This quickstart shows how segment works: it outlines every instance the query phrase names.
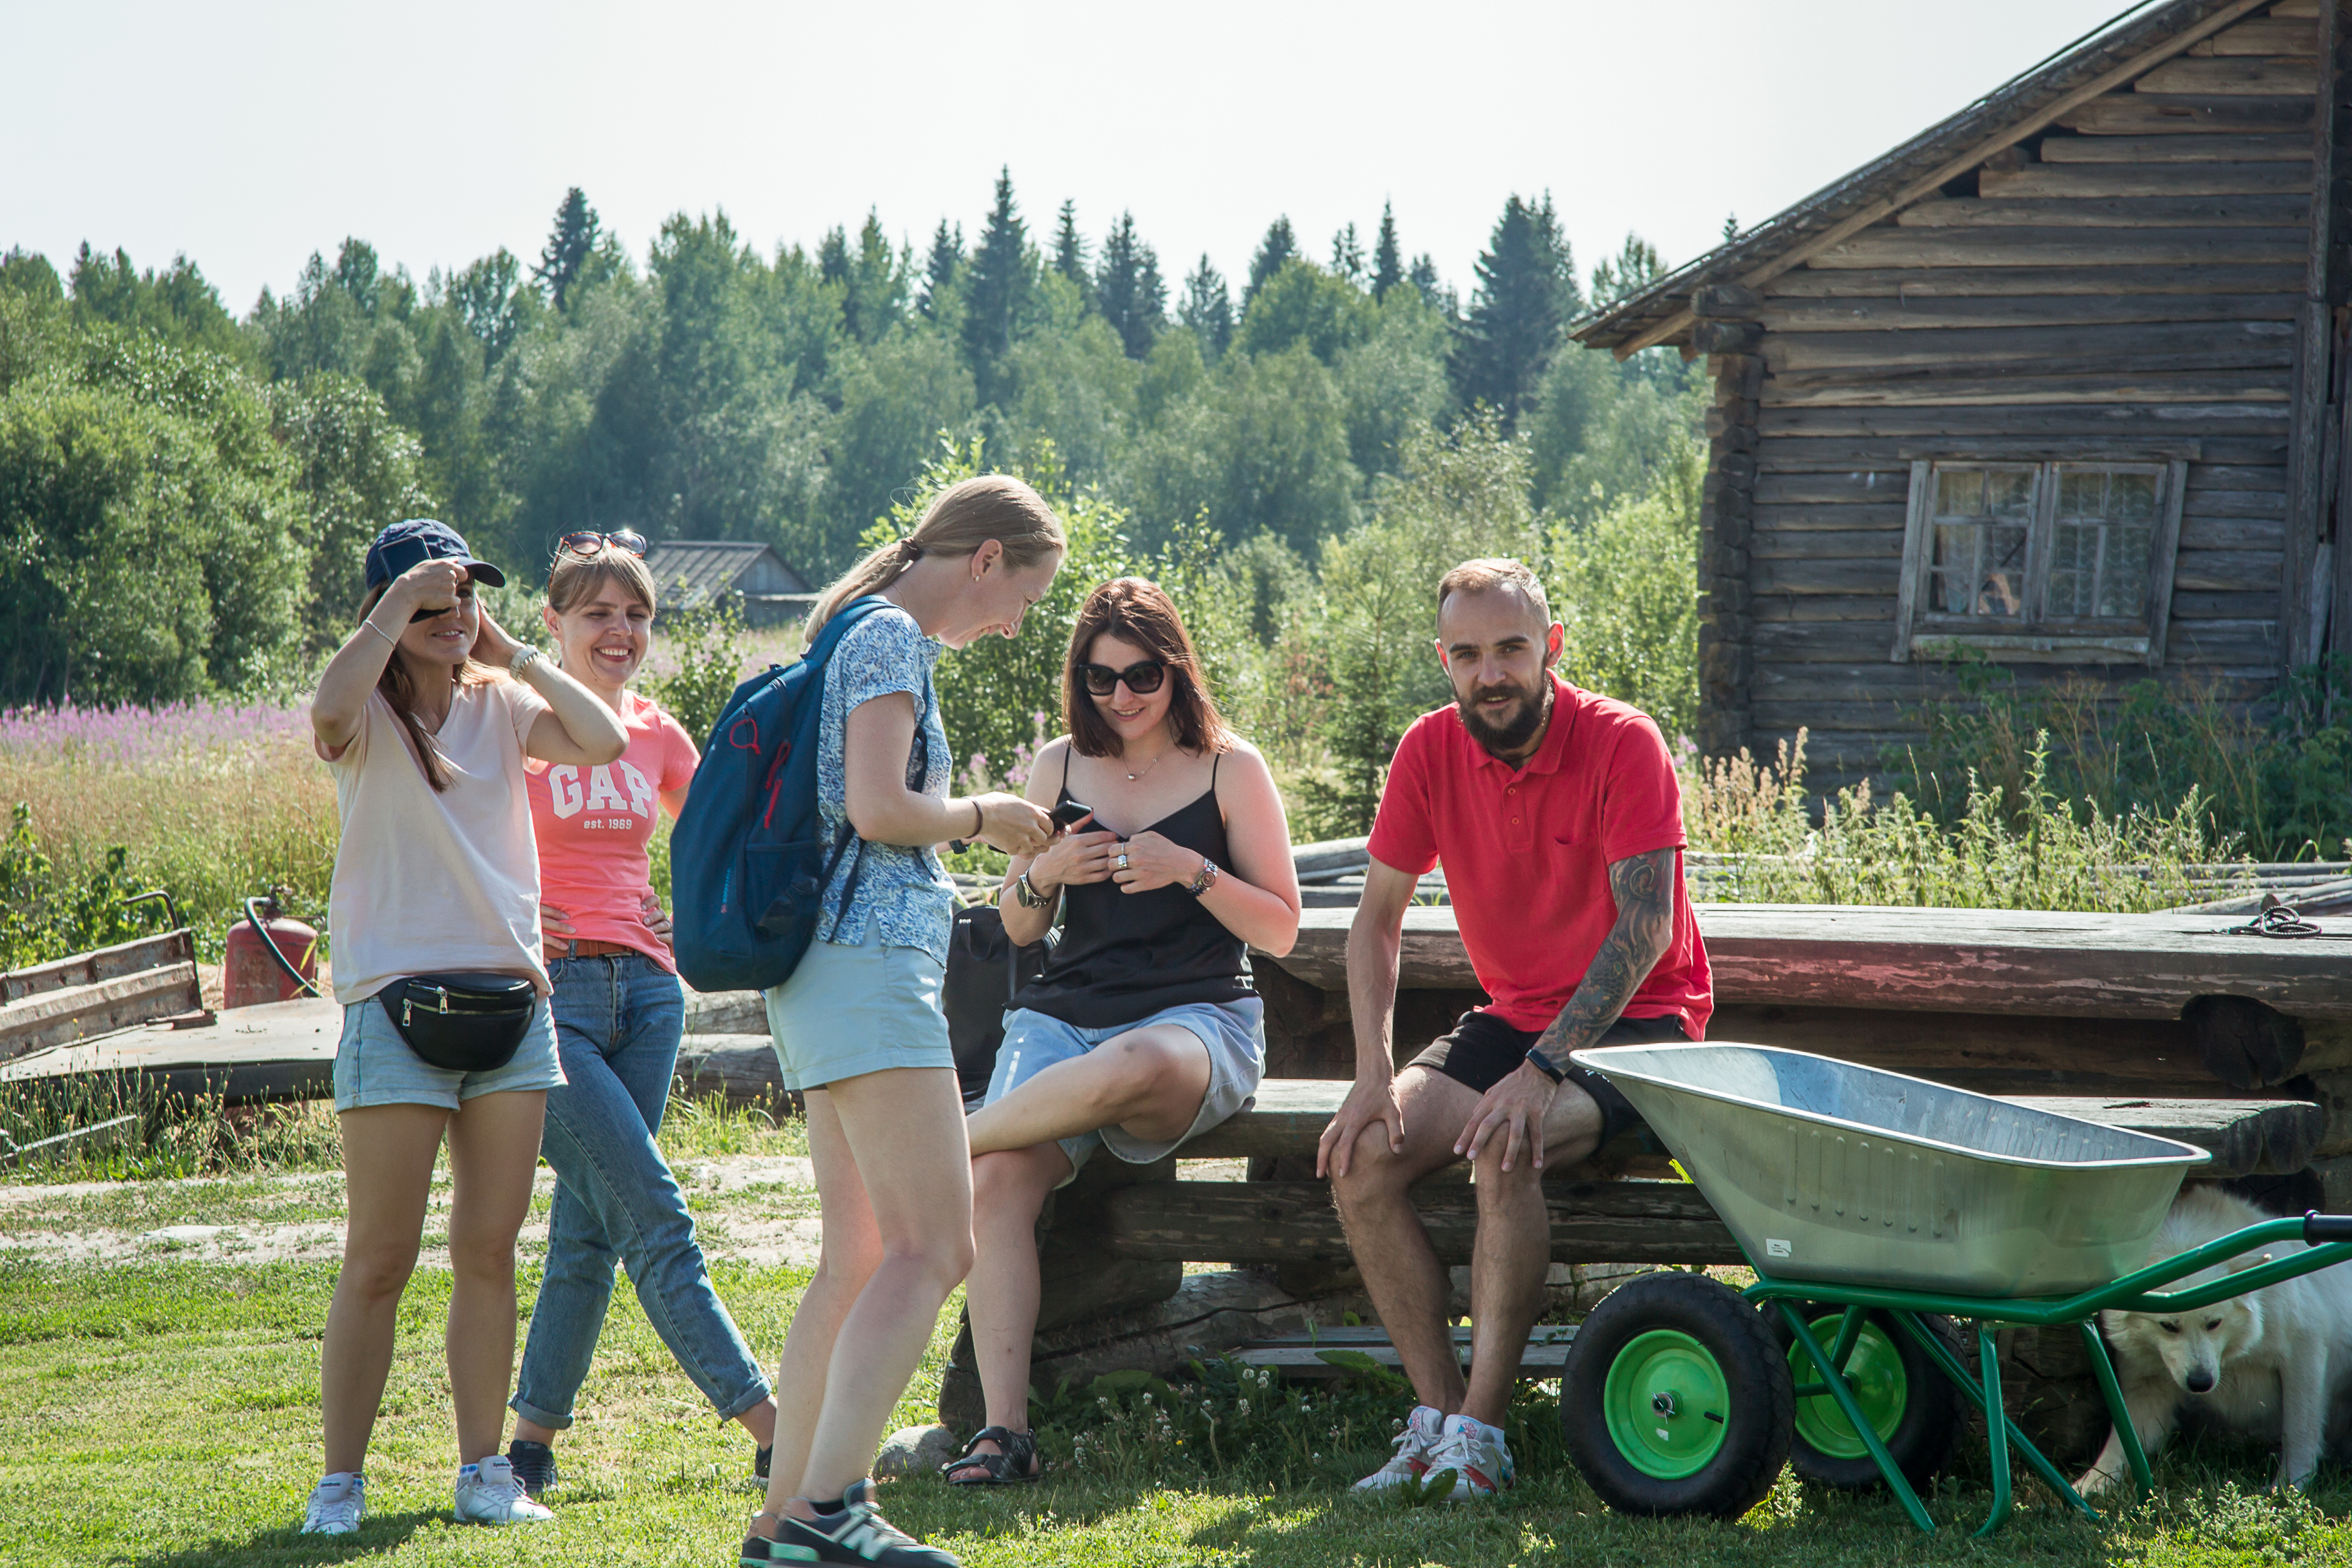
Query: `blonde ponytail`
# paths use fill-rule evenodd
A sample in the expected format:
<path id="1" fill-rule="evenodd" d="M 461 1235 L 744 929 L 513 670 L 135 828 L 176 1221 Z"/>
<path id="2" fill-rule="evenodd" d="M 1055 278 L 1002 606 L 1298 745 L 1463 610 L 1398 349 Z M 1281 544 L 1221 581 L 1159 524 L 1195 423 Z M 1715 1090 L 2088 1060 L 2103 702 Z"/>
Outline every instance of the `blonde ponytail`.
<path id="1" fill-rule="evenodd" d="M 813 644 L 824 626 L 850 601 L 887 589 L 917 560 L 925 555 L 970 556 L 992 539 L 1000 542 L 1009 567 L 1024 570 L 1066 548 L 1062 522 L 1037 491 L 1021 480 L 1003 474 L 968 478 L 939 494 L 910 534 L 871 551 L 824 590 L 803 626 L 804 643 Z"/>

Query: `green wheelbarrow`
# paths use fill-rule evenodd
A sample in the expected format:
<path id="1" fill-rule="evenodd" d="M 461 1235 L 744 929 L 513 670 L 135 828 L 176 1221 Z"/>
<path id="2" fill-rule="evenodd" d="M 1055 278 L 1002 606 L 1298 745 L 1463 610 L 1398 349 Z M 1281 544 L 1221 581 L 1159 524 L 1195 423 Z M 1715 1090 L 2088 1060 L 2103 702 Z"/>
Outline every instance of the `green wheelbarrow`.
<path id="1" fill-rule="evenodd" d="M 1643 1275 L 1608 1296 L 1578 1330 L 1563 1373 L 1560 1416 L 1570 1456 L 1603 1501 L 1625 1512 L 1738 1517 L 1763 1498 L 1788 1462 L 1807 1478 L 1848 1487 L 1885 1484 L 1923 1531 L 1936 1528 L 1918 1496 L 1951 1452 L 1963 1399 L 1986 1415 L 1994 1503 L 1979 1536 L 1997 1531 L 2011 1508 L 2011 1452 L 2069 1505 L 2097 1515 L 2005 1414 L 1993 1329 L 2003 1323 L 2077 1331 L 2141 1491 L 2152 1479 L 2095 1322 L 2101 1310 L 2181 1313 L 2352 1258 L 2352 1216 L 2311 1215 L 2261 1223 L 2146 1268 L 2152 1239 L 2188 1171 L 2211 1156 L 2189 1144 L 2039 1110 L 1895 1073 L 1776 1047 L 1715 1043 L 1607 1047 L 1572 1053 L 1624 1093 L 1725 1222 L 1759 1278 L 1743 1294 L 1701 1273 Z M 2180 1290 L 2164 1288 L 2253 1249 L 2295 1241 L 2308 1247 Z M 1976 1366 L 1969 1366 L 1957 1323 L 1977 1324 Z"/>

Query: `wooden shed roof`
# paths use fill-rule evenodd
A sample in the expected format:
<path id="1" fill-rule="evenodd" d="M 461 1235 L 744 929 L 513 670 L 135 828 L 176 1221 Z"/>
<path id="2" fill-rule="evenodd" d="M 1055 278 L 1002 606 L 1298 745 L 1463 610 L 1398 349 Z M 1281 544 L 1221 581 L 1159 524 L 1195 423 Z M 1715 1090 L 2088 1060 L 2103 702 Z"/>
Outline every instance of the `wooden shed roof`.
<path id="1" fill-rule="evenodd" d="M 1690 343 L 1693 299 L 1699 289 L 1727 284 L 1755 287 L 1949 182 L 1996 151 L 2040 132 L 2079 102 L 2110 90 L 2249 14 L 2301 9 L 2272 0 L 2170 0 L 2152 7 L 2136 6 L 2057 54 L 1989 92 L 1948 118 L 1746 233 L 1686 264 L 1643 290 L 1572 324 L 1570 334 L 1586 346 L 1612 348 L 1621 357 L 1654 345 Z"/>
<path id="2" fill-rule="evenodd" d="M 787 582 L 804 591 L 806 581 L 768 544 L 753 542 L 711 541 L 672 541 L 655 547 L 646 561 L 661 595 L 688 608 L 737 587 L 740 579 L 763 557 L 772 558 Z"/>

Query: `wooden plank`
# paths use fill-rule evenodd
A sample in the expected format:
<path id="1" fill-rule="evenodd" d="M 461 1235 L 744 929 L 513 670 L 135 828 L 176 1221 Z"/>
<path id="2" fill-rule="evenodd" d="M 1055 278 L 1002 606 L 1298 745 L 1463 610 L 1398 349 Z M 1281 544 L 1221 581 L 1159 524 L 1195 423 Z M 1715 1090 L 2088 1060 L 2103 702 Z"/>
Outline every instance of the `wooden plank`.
<path id="1" fill-rule="evenodd" d="M 1385 1367 L 1401 1367 L 1400 1356 L 1383 1329 L 1354 1331 L 1323 1329 L 1311 1335 L 1286 1336 L 1280 1341 L 1255 1341 L 1231 1354 L 1234 1361 L 1276 1371 L 1291 1379 L 1335 1379 L 1349 1375 L 1348 1370 L 1324 1359 L 1325 1352 L 1355 1352 Z M 1522 1353 L 1518 1374 L 1524 1378 L 1556 1378 L 1563 1371 L 1575 1331 L 1575 1325 L 1545 1325 L 1533 1331 Z M 1470 1329 L 1455 1328 L 1453 1338 L 1465 1372 L 1470 1364 Z"/>
<path id="2" fill-rule="evenodd" d="M 1343 1263 L 1352 1259 L 1326 1183 L 1312 1180 L 1252 1183 L 1174 1182 L 1139 1184 L 1110 1194 L 1104 1205 L 1105 1248 L 1118 1257 L 1234 1264 Z M 1695 1187 L 1679 1182 L 1606 1181 L 1544 1185 L 1554 1262 L 1737 1263 L 1742 1260 L 1732 1237 Z M 1411 1196 L 1441 1262 L 1468 1263 L 1476 1231 L 1476 1194 L 1469 1185 L 1456 1182 L 1423 1184 Z"/>
<path id="3" fill-rule="evenodd" d="M 2253 592 L 2276 588 L 2281 557 L 2278 551 L 2215 551 L 2182 549 L 2176 561 L 2174 587 L 2220 592 Z"/>
<path id="4" fill-rule="evenodd" d="M 2281 641 L 2276 619 L 2242 622 L 2210 620 L 2179 623 L 2172 627 L 2168 656 L 2175 664 L 2223 665 L 2273 675 L 2280 669 Z"/>
<path id="5" fill-rule="evenodd" d="M 0 1005 L 42 992 L 85 985 L 135 973 L 194 961 L 192 931 L 180 929 L 10 972 L 0 973 Z"/>
<path id="6" fill-rule="evenodd" d="M 1891 634 L 1897 608 L 1895 599 L 1881 595 L 1763 595 L 1754 598 L 1749 613 L 1756 625 L 1830 622 L 1869 624 L 1881 629 L 1878 635 Z"/>
<path id="7" fill-rule="evenodd" d="M 2307 199 L 2313 184 L 2306 159 L 2276 162 L 2129 164 L 2076 163 L 2032 163 L 2015 170 L 1983 169 L 1979 175 L 1979 195 L 1989 199 L 2050 198 L 2081 199 L 2144 196 L 2227 195 L 2299 193 Z"/>
<path id="8" fill-rule="evenodd" d="M 2175 584 L 2175 565 L 2181 535 L 2188 464 L 2177 459 L 2167 465 L 2164 487 L 2164 510 L 2150 546 L 2151 576 L 2144 601 L 2148 637 L 2146 662 L 2154 668 L 2165 664 L 2170 603 Z"/>
<path id="9" fill-rule="evenodd" d="M 2282 520 L 2193 518 L 2183 519 L 2179 539 L 2180 547 L 2200 550 L 2257 550 L 2274 552 L 2284 545 L 2284 524 Z"/>
<path id="10" fill-rule="evenodd" d="M 2087 102 L 2057 117 L 2054 122 L 2089 136 L 2107 135 L 2150 136 L 2242 132 L 2269 136 L 2307 131 L 2313 114 L 2310 98 L 2250 96 L 2234 98 L 2145 94 L 2113 94 Z"/>
<path id="11" fill-rule="evenodd" d="M 1968 367 L 2015 362 L 2085 372 L 2114 366 L 2177 360 L 2185 368 L 2283 367 L 2293 363 L 2296 323 L 2274 320 L 2158 321 L 2076 325 L 1926 327 L 1818 332 L 1775 331 L 1762 344 L 1767 369 L 1775 377 L 1825 371 L 1884 367 Z"/>
<path id="12" fill-rule="evenodd" d="M 2294 296 L 2283 292 L 2269 294 L 2063 294 L 1998 296 L 1874 295 L 1827 300 L 1777 299 L 1758 313 L 1769 333 L 1764 344 L 1768 358 L 1778 333 L 1858 331 L 1895 329 L 2078 326 L 2128 322 L 2294 321 L 2298 303 Z"/>
<path id="13" fill-rule="evenodd" d="M 2024 408 L 1761 407 L 1757 428 L 1768 442 L 1787 437 L 1891 437 L 1940 443 L 1948 439 L 2018 436 L 2037 439 L 2069 437 L 2116 437 L 2119 443 L 2145 437 L 2242 436 L 2283 440 L 2288 411 L 2283 400 L 2173 405 L 2140 404 Z"/>
<path id="14" fill-rule="evenodd" d="M 2050 295 L 2122 296 L 2159 295 L 2300 295 L 2305 268 L 2298 263 L 2177 267 L 2136 264 L 2100 268 L 2063 266 L 2016 268 L 1998 267 L 1926 268 L 1908 267 L 1800 268 L 1775 278 L 1764 290 L 1768 300 L 1864 298 L 1895 296 L 1911 299 Z"/>
<path id="15" fill-rule="evenodd" d="M 1696 908 L 1719 1001 L 2074 1017 L 2177 1018 L 2189 1000 L 2203 994 L 2246 996 L 2301 1018 L 2352 1018 L 2352 966 L 2342 941 L 2283 942 L 2221 934 L 2236 918 L 1972 910 L 1703 904 Z M 1474 987 L 1476 984 L 1450 909 L 1416 907 L 1404 915 L 1402 984 L 1415 988 Z M 1293 952 L 1276 963 L 1286 972 L 1323 989 L 1343 989 L 1349 910 L 1305 910 Z"/>
<path id="16" fill-rule="evenodd" d="M 2135 81 L 2134 90 L 2140 93 L 2312 98 L 2318 89 L 2315 38 L 2312 47 L 2294 57 L 2212 57 L 2183 56 L 2159 65 Z"/>
<path id="17" fill-rule="evenodd" d="M 1814 268 L 2054 267 L 2059 266 L 2178 266 L 2284 264 L 2302 259 L 2307 231 L 2298 226 L 2248 227 L 2231 230 L 2205 228 L 2059 229 L 2021 226 L 1939 229 L 1906 228 L 1889 225 L 1860 232 L 1836 247 L 1815 255 L 1807 265 Z"/>
<path id="18" fill-rule="evenodd" d="M 2180 590 L 2177 586 L 2173 596 L 2172 614 L 2174 621 L 2206 620 L 2259 621 L 2275 618 L 2279 607 L 2275 592 L 2221 592 Z"/>
<path id="19" fill-rule="evenodd" d="M 2042 164 L 2145 164 L 2274 161 L 2308 163 L 2313 149 L 2308 136 L 2290 134 L 2265 135 L 2173 133 L 2141 137 L 2112 135 L 2045 138 L 2038 153 Z"/>
<path id="20" fill-rule="evenodd" d="M 1754 508 L 1753 528 L 1779 531 L 1875 530 L 1900 531 L 1904 525 L 1908 501 L 1906 475 L 1880 491 L 1885 499 L 1870 504 L 1788 503 L 1759 504 Z"/>
<path id="21" fill-rule="evenodd" d="M 1868 622 L 1759 621 L 1750 631 L 1750 643 L 1759 662 L 1842 663 L 1877 656 L 1891 647 L 1895 617 L 1885 614 Z"/>
<path id="22" fill-rule="evenodd" d="M 1907 494 L 1908 467 L 1889 461 L 1882 466 L 1848 468 L 1838 471 L 1788 474 L 1759 472 L 1751 492 L 1758 506 L 1804 506 L 1816 515 L 1839 510 L 1848 503 L 1900 505 Z"/>
<path id="23" fill-rule="evenodd" d="M 1906 533 L 1901 527 L 1851 531 L 1803 530 L 1762 530 L 1752 534 L 1749 548 L 1751 560 L 1896 560 L 1903 556 Z"/>
<path id="24" fill-rule="evenodd" d="M 1901 579 L 1900 559 L 1862 560 L 1778 560 L 1767 558 L 1752 562 L 1749 576 L 1752 592 L 1761 595 L 1882 595 L 1892 600 L 1898 592 Z"/>
<path id="25" fill-rule="evenodd" d="M 2277 405 L 2283 412 L 2291 394 L 2287 376 L 2277 370 L 2206 372 L 2167 368 L 2078 374 L 1979 375 L 1948 373 L 1938 366 L 1920 366 L 1907 378 L 1837 376 L 1769 378 L 1762 386 L 1761 409 L 1819 407 L 2021 405 L 2047 404 L 2244 401 Z M 2172 357 L 2183 364 L 2194 363 L 2193 354 Z"/>
<path id="26" fill-rule="evenodd" d="M 2194 465 L 2190 469 L 2187 490 L 2193 499 L 2210 493 L 2233 494 L 2257 493 L 2281 499 L 2285 493 L 2285 474 L 2283 463 L 2242 464 L 2210 459 Z M 2283 516 L 2284 500 L 2277 500 Z M 2198 503 L 2192 500 L 2192 512 Z"/>
<path id="27" fill-rule="evenodd" d="M 2282 226 L 2308 221 L 2310 199 L 2307 187 L 2293 194 L 2123 195 L 2097 198 L 1956 198 L 1916 205 L 1895 216 L 1895 226 L 1902 229 L 1992 228 L 2006 227 L 2129 228 Z"/>
<path id="28" fill-rule="evenodd" d="M 2315 29 L 2308 19 L 2284 16 L 2274 11 L 2270 17 L 2249 19 L 2208 38 L 2187 52 L 2191 56 L 2317 56 L 2318 51 Z"/>
<path id="29" fill-rule="evenodd" d="M 0 1007 L 0 1059 L 16 1056 L 175 1014 L 202 1012 L 203 1003 L 197 972 L 191 963 L 115 976 L 91 984 L 43 991 Z"/>
<path id="30" fill-rule="evenodd" d="M 2119 452 L 2137 459 L 2163 460 L 2180 456 L 2192 461 L 2191 495 L 2198 489 L 2198 473 L 2222 462 L 2247 465 L 2236 472 L 2273 474 L 2272 489 L 2283 487 L 2284 439 L 2154 438 L 2125 445 L 2116 438 L 2076 436 L 1989 436 L 1947 434 L 1932 437 L 1820 437 L 1779 436 L 1755 452 L 1759 476 L 1833 475 L 1885 467 L 1890 455 L 1906 465 L 1917 458 L 1970 458 L 2004 460 L 2116 460 Z M 2241 486 L 2217 482 L 2214 489 L 2263 488 L 2251 479 Z"/>
<path id="31" fill-rule="evenodd" d="M 218 1094 L 230 1102 L 329 1097 L 332 1092 L 332 1067 L 342 1027 L 342 1008 L 331 999 L 307 998 L 223 1012 L 213 1026 L 182 1030 L 150 1025 L 74 1044 L 54 1046 L 0 1064 L 0 1083 L 98 1074 L 140 1074 L 176 1095 Z"/>

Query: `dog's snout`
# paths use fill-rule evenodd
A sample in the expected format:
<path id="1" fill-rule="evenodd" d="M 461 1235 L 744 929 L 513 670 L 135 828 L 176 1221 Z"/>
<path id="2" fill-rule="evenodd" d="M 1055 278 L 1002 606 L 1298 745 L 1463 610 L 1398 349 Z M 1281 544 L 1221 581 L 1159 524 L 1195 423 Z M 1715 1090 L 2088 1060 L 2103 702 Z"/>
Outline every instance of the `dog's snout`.
<path id="1" fill-rule="evenodd" d="M 2213 1373 L 2208 1369 L 2199 1368 L 2191 1371 L 2185 1379 L 2185 1385 L 2189 1392 L 2200 1394 L 2208 1394 L 2214 1388 L 2217 1380 Z"/>

